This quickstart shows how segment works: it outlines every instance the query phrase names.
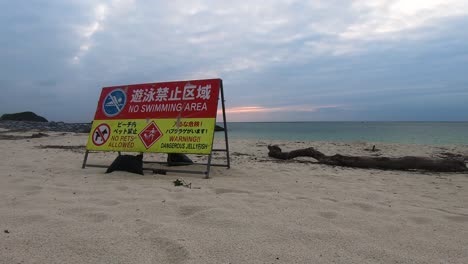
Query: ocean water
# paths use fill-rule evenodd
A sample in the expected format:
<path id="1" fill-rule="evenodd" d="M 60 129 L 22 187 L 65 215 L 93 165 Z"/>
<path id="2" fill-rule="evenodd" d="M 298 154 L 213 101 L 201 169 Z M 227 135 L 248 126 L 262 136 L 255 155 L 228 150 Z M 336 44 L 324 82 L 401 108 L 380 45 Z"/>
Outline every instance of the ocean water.
<path id="1" fill-rule="evenodd" d="M 228 122 L 228 134 L 229 138 L 261 139 L 270 140 L 320 141 L 359 141 L 384 142 L 414 144 L 435 144 L 468 145 L 468 122 Z M 215 137 L 222 137 L 225 133 L 218 132 Z"/>

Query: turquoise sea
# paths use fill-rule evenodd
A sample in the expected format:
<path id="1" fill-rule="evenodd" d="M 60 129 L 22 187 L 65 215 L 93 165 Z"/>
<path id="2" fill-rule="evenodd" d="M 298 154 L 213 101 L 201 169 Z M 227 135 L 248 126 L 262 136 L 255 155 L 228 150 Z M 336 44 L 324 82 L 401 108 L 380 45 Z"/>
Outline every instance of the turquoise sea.
<path id="1" fill-rule="evenodd" d="M 262 139 L 269 140 L 323 141 L 361 141 L 424 144 L 441 144 L 468 145 L 468 122 L 227 122 L 229 138 Z M 220 137 L 225 134 L 218 132 L 216 137 Z"/>

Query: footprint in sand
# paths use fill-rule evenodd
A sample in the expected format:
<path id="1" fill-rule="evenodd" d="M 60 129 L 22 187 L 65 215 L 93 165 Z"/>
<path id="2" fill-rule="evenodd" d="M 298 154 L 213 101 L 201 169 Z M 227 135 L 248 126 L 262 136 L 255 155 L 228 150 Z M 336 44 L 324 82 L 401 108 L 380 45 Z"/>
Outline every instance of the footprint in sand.
<path id="1" fill-rule="evenodd" d="M 234 212 L 227 209 L 215 208 L 211 208 L 195 206 L 192 207 L 188 206 L 187 207 L 179 209 L 179 214 L 184 217 L 184 219 L 194 225 L 199 225 L 208 227 L 213 228 L 213 227 L 222 228 L 239 228 L 244 226 L 243 221 L 236 218 L 236 214 Z"/>
<path id="2" fill-rule="evenodd" d="M 101 212 L 96 212 L 94 213 L 88 213 L 81 216 L 85 216 L 84 217 L 91 222 L 95 223 L 99 223 L 107 220 L 110 218 L 109 215 L 106 214 Z"/>
<path id="3" fill-rule="evenodd" d="M 106 206 L 114 206 L 120 204 L 118 201 L 109 200 L 106 200 L 98 202 L 98 204 Z"/>
<path id="4" fill-rule="evenodd" d="M 94 223 L 98 223 L 103 222 L 111 218 L 110 217 L 107 213 L 97 211 L 97 209 L 91 208 L 83 208 L 77 207 L 79 208 L 73 208 L 64 210 L 64 214 L 65 216 L 80 217 L 84 219 L 86 221 Z"/>
<path id="5" fill-rule="evenodd" d="M 15 178 L 11 180 L 10 179 L 9 183 L 14 183 L 12 184 L 16 183 L 20 183 L 25 181 L 25 179 L 23 178 Z"/>
<path id="6" fill-rule="evenodd" d="M 454 216 L 446 216 L 444 217 L 454 222 L 460 223 L 464 223 L 468 222 L 468 216 L 464 215 L 458 215 Z"/>
<path id="7" fill-rule="evenodd" d="M 31 185 L 27 186 L 23 186 L 22 189 L 25 190 L 27 195 L 34 195 L 39 193 L 43 188 L 43 187 L 35 185 Z"/>
<path id="8" fill-rule="evenodd" d="M 331 211 L 327 212 L 319 212 L 319 215 L 322 217 L 329 219 L 333 219 L 337 217 L 337 213 L 336 212 L 332 212 Z"/>
<path id="9" fill-rule="evenodd" d="M 225 188 L 216 188 L 215 191 L 216 194 L 234 193 L 244 194 L 248 194 L 251 192 L 240 190 L 231 189 Z"/>
<path id="10" fill-rule="evenodd" d="M 186 247 L 178 243 L 174 240 L 164 237 L 156 237 L 150 239 L 152 246 L 155 248 L 161 249 L 166 257 L 167 263 L 176 264 L 186 263 L 189 258 L 190 254 Z"/>
<path id="11" fill-rule="evenodd" d="M 324 197 L 320 199 L 333 202 L 338 202 L 338 200 L 332 198 Z"/>
<path id="12" fill-rule="evenodd" d="M 163 227 L 159 224 L 155 223 L 151 223 L 142 219 L 135 219 L 136 223 L 139 227 L 136 232 L 138 234 L 143 237 L 145 237 L 157 235 L 157 230 Z"/>
<path id="13" fill-rule="evenodd" d="M 11 222 L 13 222 L 16 224 L 23 226 L 24 225 L 33 224 L 42 222 L 46 222 L 48 220 L 46 216 L 37 214 L 33 214 L 31 215 L 27 215 L 15 217 L 13 219 L 15 220 Z"/>
<path id="14" fill-rule="evenodd" d="M 365 203 L 355 202 L 351 204 L 355 206 L 356 206 L 363 210 L 363 211 L 370 212 L 368 211 L 373 211 L 374 209 L 374 207 L 370 205 Z"/>
<path id="15" fill-rule="evenodd" d="M 413 222 L 417 224 L 426 224 L 431 222 L 431 220 L 429 218 L 416 216 L 417 217 L 409 217 L 409 219 Z"/>
<path id="16" fill-rule="evenodd" d="M 208 207 L 200 206 L 181 206 L 178 210 L 179 215 L 183 216 L 184 217 L 188 217 L 193 215 L 199 212 L 205 211 L 205 210 L 209 209 Z"/>
<path id="17" fill-rule="evenodd" d="M 129 189 L 127 186 L 119 186 L 117 187 L 116 188 L 116 189 L 121 191 L 125 191 Z"/>

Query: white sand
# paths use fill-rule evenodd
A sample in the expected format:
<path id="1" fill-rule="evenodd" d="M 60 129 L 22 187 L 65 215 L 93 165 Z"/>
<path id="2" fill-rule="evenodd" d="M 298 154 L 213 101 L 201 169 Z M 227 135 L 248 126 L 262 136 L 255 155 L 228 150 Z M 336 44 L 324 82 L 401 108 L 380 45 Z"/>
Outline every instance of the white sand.
<path id="1" fill-rule="evenodd" d="M 313 146 L 328 154 L 372 155 L 363 148 L 373 147 L 371 143 L 279 142 L 244 140 L 232 140 L 232 169 L 213 167 L 211 179 L 207 180 L 201 175 L 176 174 L 158 175 L 148 173 L 144 176 L 122 172 L 106 174 L 103 168 L 81 168 L 84 150 L 40 149 L 38 145 L 84 145 L 87 138 L 83 135 L 48 133 L 54 136 L 46 138 L 14 140 L 0 140 L 0 263 L 457 263 L 468 263 L 468 174 L 405 172 L 343 168 L 309 163 L 310 159 L 304 158 L 304 163 L 272 161 L 267 155 L 267 144 L 280 143 L 285 150 Z M 468 146 L 453 146 L 437 147 L 414 145 L 376 144 L 383 156 L 421 155 L 434 156 L 442 151 L 468 155 Z M 108 164 L 116 157 L 115 153 L 90 154 L 90 163 Z M 172 181 L 181 177 L 199 190 L 173 186 Z M 165 154 L 149 154 L 144 160 L 155 159 L 164 160 Z"/>

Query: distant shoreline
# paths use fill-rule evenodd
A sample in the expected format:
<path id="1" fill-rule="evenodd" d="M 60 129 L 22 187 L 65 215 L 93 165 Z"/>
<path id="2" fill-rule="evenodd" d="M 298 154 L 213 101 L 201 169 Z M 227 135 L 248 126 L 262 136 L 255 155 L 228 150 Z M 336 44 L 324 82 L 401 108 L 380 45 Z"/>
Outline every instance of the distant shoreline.
<path id="1" fill-rule="evenodd" d="M 468 123 L 468 121 L 227 121 L 228 125 L 230 123 Z M 224 122 L 221 122 L 217 121 L 218 124 L 222 124 Z"/>
<path id="2" fill-rule="evenodd" d="M 347 121 L 343 122 L 333 121 L 321 122 L 323 121 L 315 121 L 311 122 L 227 122 L 228 134 L 230 138 L 237 138 L 275 140 L 314 141 L 321 141 L 352 142 L 357 141 L 410 144 L 449 145 L 468 145 L 468 122 L 431 122 L 425 121 L 411 122 L 407 121 L 399 122 L 380 121 L 362 122 Z"/>
<path id="3" fill-rule="evenodd" d="M 11 130 L 29 131 L 32 130 L 45 131 L 64 132 L 87 133 L 89 133 L 91 128 L 91 123 L 76 123 L 54 122 L 42 122 L 24 121 L 20 121 L 0 120 L 0 128 Z"/>
<path id="4" fill-rule="evenodd" d="M 403 121 L 394 122 L 386 121 L 370 121 L 366 122 L 348 121 L 343 122 L 333 121 L 313 121 L 309 122 L 227 122 L 228 138 L 266 140 L 314 141 L 341 142 L 364 142 L 387 143 L 416 144 L 439 145 L 468 145 L 468 122 L 455 122 L 449 121 L 437 122 L 419 121 L 415 122 Z M 0 121 L 0 128 L 18 131 L 28 131 L 32 130 L 43 131 L 90 133 L 91 123 L 40 122 L 14 121 Z M 224 137 L 224 133 L 218 133 L 215 137 Z M 222 126 L 222 123 L 217 123 Z"/>

